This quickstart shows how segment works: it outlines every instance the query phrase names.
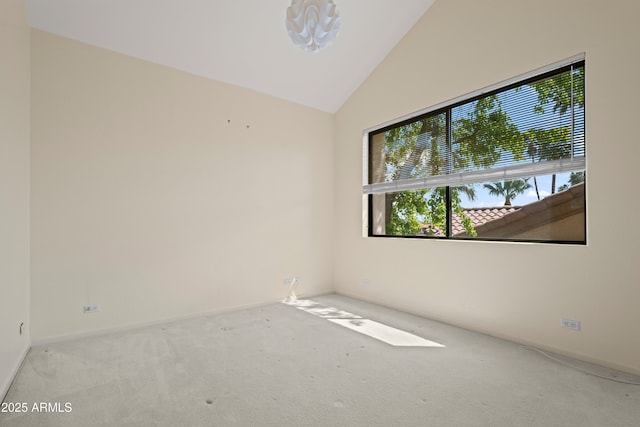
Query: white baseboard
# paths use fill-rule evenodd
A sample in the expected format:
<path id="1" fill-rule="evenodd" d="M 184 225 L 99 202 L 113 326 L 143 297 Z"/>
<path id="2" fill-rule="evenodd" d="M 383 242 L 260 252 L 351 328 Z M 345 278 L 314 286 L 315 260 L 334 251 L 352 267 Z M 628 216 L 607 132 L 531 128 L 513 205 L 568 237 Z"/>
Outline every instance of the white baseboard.
<path id="1" fill-rule="evenodd" d="M 28 344 L 23 350 L 22 353 L 11 374 L 4 384 L 2 384 L 2 388 L 0 390 L 0 402 L 3 402 L 11 386 L 27 355 L 31 348 Z"/>

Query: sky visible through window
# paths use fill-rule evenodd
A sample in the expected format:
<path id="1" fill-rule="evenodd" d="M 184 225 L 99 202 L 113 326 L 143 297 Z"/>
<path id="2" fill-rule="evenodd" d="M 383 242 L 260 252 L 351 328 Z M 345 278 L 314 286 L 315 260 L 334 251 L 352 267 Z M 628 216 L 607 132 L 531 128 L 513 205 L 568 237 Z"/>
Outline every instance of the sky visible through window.
<path id="1" fill-rule="evenodd" d="M 553 111 L 553 107 L 549 105 L 545 106 L 544 113 L 531 114 L 538 102 L 538 95 L 535 89 L 529 85 L 523 85 L 518 88 L 497 94 L 503 109 L 507 113 L 511 122 L 517 126 L 519 132 L 523 132 L 536 127 L 546 127 L 551 123 L 556 126 L 571 126 L 571 109 L 562 115 Z M 538 193 L 536 193 L 534 178 L 530 177 L 527 182 L 532 186 L 511 200 L 511 206 L 523 206 L 538 201 L 538 195 L 541 200 L 552 194 L 552 175 L 536 176 Z M 504 197 L 491 195 L 482 183 L 470 186 L 475 190 L 475 200 L 470 200 L 464 193 L 460 194 L 462 208 L 498 207 L 503 206 L 505 201 Z M 584 145 L 584 108 L 576 105 L 574 106 L 576 120 L 574 142 Z M 570 186 L 569 179 L 570 173 L 556 173 L 555 193 L 559 192 L 559 187 L 565 185 Z M 517 93 L 517 105 L 515 109 L 511 102 L 514 97 Z M 460 117 L 464 116 L 464 111 L 458 112 Z M 454 121 L 456 115 L 454 111 Z"/>
<path id="2" fill-rule="evenodd" d="M 453 237 L 452 217 L 458 228 L 460 223 L 469 237 L 501 238 L 525 235 L 506 222 L 476 229 L 486 224 L 478 220 L 497 213 L 477 212 L 465 213 L 464 209 L 492 208 L 505 206 L 520 207 L 537 204 L 528 209 L 517 209 L 518 215 L 510 217 L 510 221 L 525 218 L 535 232 L 548 234 L 527 237 L 537 240 L 584 241 L 574 226 L 563 234 L 556 234 L 553 227 L 542 228 L 537 213 L 542 208 L 554 214 L 554 224 L 561 219 L 567 224 L 577 224 L 585 209 L 573 211 L 568 201 L 584 197 L 581 186 L 573 191 L 539 204 L 542 200 L 584 181 L 585 155 L 584 108 L 584 63 L 575 63 L 499 89 L 483 92 L 479 95 L 394 124 L 369 135 L 369 184 L 364 187 L 365 193 L 375 195 L 370 197 L 371 209 L 375 223 L 369 227 L 372 235 L 390 235 L 413 236 L 417 234 Z"/>
<path id="3" fill-rule="evenodd" d="M 498 207 L 504 205 L 505 199 L 501 196 L 496 196 L 490 195 L 488 190 L 484 188 L 483 184 L 472 185 L 475 191 L 476 197 L 474 201 L 469 200 L 464 193 L 460 193 L 461 205 L 465 208 Z M 517 196 L 511 200 L 512 206 L 523 206 L 538 201 L 537 195 L 534 187 L 533 176 L 528 181 L 531 186 L 525 193 Z M 540 200 L 551 195 L 551 189 L 552 175 L 537 176 L 538 189 L 540 194 Z M 556 193 L 560 186 L 568 183 L 570 173 L 556 174 Z"/>

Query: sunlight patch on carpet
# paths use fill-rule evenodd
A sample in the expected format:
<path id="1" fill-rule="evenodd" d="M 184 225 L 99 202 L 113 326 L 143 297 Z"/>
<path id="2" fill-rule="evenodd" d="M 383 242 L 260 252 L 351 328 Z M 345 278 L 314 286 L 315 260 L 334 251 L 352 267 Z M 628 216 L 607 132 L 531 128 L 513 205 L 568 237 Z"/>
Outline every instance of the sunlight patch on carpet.
<path id="1" fill-rule="evenodd" d="M 332 307 L 322 305 L 311 300 L 296 300 L 298 301 L 285 302 L 285 304 L 295 307 L 301 310 L 319 317 L 325 318 L 331 322 L 368 336 L 393 346 L 414 347 L 445 347 L 444 345 L 423 338 L 415 335 L 354 314 Z"/>

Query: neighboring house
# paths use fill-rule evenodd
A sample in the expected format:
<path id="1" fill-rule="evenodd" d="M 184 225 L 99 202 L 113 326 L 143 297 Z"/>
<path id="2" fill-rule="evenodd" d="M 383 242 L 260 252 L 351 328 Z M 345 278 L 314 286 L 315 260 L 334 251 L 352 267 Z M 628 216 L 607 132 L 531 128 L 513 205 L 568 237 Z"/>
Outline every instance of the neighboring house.
<path id="1" fill-rule="evenodd" d="M 480 208 L 465 208 L 464 212 L 470 218 L 479 237 L 491 238 L 538 239 L 544 237 L 552 240 L 585 241 L 585 184 L 581 183 L 568 189 L 549 196 L 543 199 L 524 206 L 515 206 Z M 452 233 L 454 237 L 466 237 L 466 233 L 459 215 L 454 214 L 452 220 Z M 420 234 L 424 235 L 428 234 L 429 225 L 424 225 Z M 434 236 L 442 236 L 442 232 L 435 232 Z"/>

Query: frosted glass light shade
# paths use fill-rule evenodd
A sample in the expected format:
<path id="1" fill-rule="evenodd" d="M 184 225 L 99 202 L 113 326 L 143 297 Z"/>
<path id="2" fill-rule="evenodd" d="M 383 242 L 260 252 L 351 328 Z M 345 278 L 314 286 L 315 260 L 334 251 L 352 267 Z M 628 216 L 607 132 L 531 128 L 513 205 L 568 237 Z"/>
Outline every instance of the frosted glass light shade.
<path id="1" fill-rule="evenodd" d="M 286 26 L 290 37 L 295 45 L 303 49 L 308 52 L 315 52 L 328 45 L 334 40 L 338 33 L 340 26 L 340 18 L 335 3 L 331 0 L 292 0 L 291 6 L 287 10 Z"/>

